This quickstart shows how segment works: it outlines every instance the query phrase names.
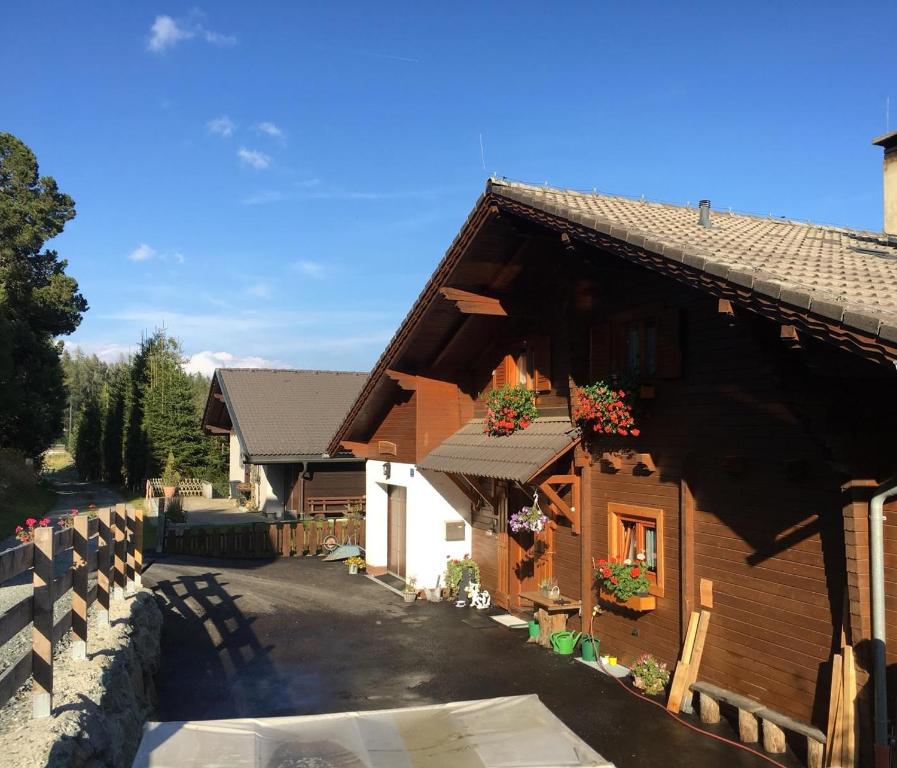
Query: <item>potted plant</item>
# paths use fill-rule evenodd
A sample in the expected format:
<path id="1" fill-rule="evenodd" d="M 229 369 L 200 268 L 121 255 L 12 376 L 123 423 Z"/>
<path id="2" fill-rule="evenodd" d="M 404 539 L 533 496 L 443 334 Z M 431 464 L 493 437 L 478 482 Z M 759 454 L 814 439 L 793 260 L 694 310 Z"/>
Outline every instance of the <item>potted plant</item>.
<path id="1" fill-rule="evenodd" d="M 539 506 L 538 499 L 538 494 L 535 494 L 532 506 L 525 506 L 519 511 L 511 515 L 509 519 L 509 526 L 513 532 L 528 531 L 534 533 L 540 533 L 548 521 L 548 517 L 544 514 Z"/>
<path id="2" fill-rule="evenodd" d="M 411 577 L 406 580 L 403 592 L 404 601 L 407 603 L 411 603 L 415 601 L 417 597 L 416 577 Z"/>
<path id="3" fill-rule="evenodd" d="M 577 392 L 573 410 L 573 417 L 585 434 L 602 435 L 637 436 L 641 433 L 637 427 L 632 411 L 633 393 L 624 389 L 614 387 L 602 380 L 581 388 Z"/>
<path id="4" fill-rule="evenodd" d="M 631 560 L 599 560 L 595 573 L 596 579 L 599 583 L 601 597 L 627 608 L 640 611 L 652 610 L 656 604 L 654 596 L 648 594 L 650 585 L 647 576 L 647 568 L 644 563 L 644 554 L 639 553 L 635 563 Z"/>
<path id="5" fill-rule="evenodd" d="M 353 575 L 357 574 L 366 568 L 366 563 L 365 559 L 359 556 L 351 556 L 345 561 L 348 567 L 349 573 Z"/>
<path id="6" fill-rule="evenodd" d="M 161 477 L 163 489 L 163 493 L 166 499 L 170 499 L 175 496 L 181 477 L 175 466 L 175 460 L 173 452 L 169 451 L 167 459 Z"/>
<path id="7" fill-rule="evenodd" d="M 456 593 L 465 576 L 467 570 L 468 582 L 480 583 L 480 572 L 478 564 L 474 560 L 470 558 L 469 554 L 465 554 L 462 559 L 454 558 L 448 558 L 445 573 L 444 582 L 451 596 Z"/>
<path id="8" fill-rule="evenodd" d="M 24 525 L 16 526 L 15 531 L 16 538 L 21 542 L 25 543 L 33 541 L 34 533 L 34 529 L 39 528 L 48 527 L 52 525 L 51 518 L 45 517 L 39 520 L 33 518 L 29 518 L 24 521 Z"/>
<path id="9" fill-rule="evenodd" d="M 538 415 L 535 403 L 535 393 L 522 385 L 514 386 L 506 386 L 489 393 L 486 404 L 487 408 L 487 415 L 484 427 L 484 432 L 493 436 L 508 436 L 519 430 L 526 429 Z"/>
<path id="10" fill-rule="evenodd" d="M 659 661 L 652 655 L 647 653 L 640 655 L 630 669 L 634 686 L 649 695 L 660 695 L 670 680 L 670 674 L 665 663 Z"/>

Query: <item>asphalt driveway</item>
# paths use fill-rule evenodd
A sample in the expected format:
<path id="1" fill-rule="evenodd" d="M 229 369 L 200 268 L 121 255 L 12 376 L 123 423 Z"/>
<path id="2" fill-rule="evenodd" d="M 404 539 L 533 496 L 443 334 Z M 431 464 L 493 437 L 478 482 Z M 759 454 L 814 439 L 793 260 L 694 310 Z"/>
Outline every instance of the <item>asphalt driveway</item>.
<path id="1" fill-rule="evenodd" d="M 623 691 L 616 682 L 568 658 L 561 658 L 525 642 L 526 631 L 507 629 L 467 609 L 423 602 L 406 605 L 401 598 L 363 576 L 349 576 L 346 567 L 313 559 L 284 559 L 267 562 L 168 557 L 152 564 L 143 577 L 164 604 L 163 661 L 158 683 L 161 720 L 178 720 L 297 715 L 399 707 L 536 692 L 549 708 L 594 748 L 618 766 L 725 766 L 729 768 L 769 765 L 768 761 L 689 730 L 655 707 Z M 731 727 L 722 723 L 715 732 L 733 738 Z"/>

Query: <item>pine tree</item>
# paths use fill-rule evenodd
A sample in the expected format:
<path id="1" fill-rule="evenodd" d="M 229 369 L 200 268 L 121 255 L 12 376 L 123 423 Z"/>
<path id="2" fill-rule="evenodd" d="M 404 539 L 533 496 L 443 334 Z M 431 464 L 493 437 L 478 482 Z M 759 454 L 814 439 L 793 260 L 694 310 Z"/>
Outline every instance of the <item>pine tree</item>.
<path id="1" fill-rule="evenodd" d="M 80 479 L 87 481 L 99 481 L 102 477 L 102 441 L 103 421 L 99 399 L 93 394 L 89 394 L 83 402 L 82 410 L 79 414 L 74 454 L 76 466 Z"/>

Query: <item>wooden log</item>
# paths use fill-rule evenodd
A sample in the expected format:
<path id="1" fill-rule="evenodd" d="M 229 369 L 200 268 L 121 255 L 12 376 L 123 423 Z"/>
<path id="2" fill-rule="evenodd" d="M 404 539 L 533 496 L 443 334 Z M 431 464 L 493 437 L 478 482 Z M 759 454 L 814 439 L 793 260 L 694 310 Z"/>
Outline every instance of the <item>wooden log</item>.
<path id="1" fill-rule="evenodd" d="M 125 595 L 126 579 L 125 565 L 126 559 L 126 524 L 125 515 L 126 509 L 125 504 L 121 503 L 115 505 L 114 526 L 115 543 L 114 552 L 114 579 L 113 600 L 123 600 Z"/>
<path id="2" fill-rule="evenodd" d="M 135 592 L 135 555 L 134 551 L 136 534 L 135 530 L 136 526 L 135 513 L 134 508 L 127 508 L 125 514 L 125 525 L 126 567 L 125 571 L 126 577 L 125 585 L 126 589 L 126 594 L 130 595 Z"/>
<path id="3" fill-rule="evenodd" d="M 741 741 L 747 743 L 754 743 L 758 741 L 759 735 L 758 721 L 755 715 L 748 711 L 739 709 L 738 712 L 739 736 Z"/>
<path id="4" fill-rule="evenodd" d="M 33 690 L 32 697 L 32 717 L 37 718 L 50 717 L 52 710 L 53 680 L 53 610 L 55 599 L 53 592 L 53 583 L 54 541 L 52 528 L 38 528 L 34 530 L 33 573 L 33 606 L 32 659 Z"/>
<path id="5" fill-rule="evenodd" d="M 707 610 L 701 610 L 693 648 L 689 664 L 688 675 L 686 690 L 697 680 L 708 630 L 711 613 Z"/>
<path id="6" fill-rule="evenodd" d="M 842 670 L 843 674 L 842 691 L 843 703 L 842 752 L 841 761 L 844 768 L 853 768 L 856 763 L 855 707 L 856 691 L 856 679 L 853 652 L 851 645 L 845 645 L 842 650 L 843 656 Z"/>
<path id="7" fill-rule="evenodd" d="M 135 510 L 135 530 L 134 553 L 134 575 L 135 585 L 138 589 L 142 587 L 143 553 L 144 545 L 144 511 L 142 505 Z"/>
<path id="8" fill-rule="evenodd" d="M 703 692 L 699 694 L 699 704 L 700 718 L 703 723 L 714 724 L 720 722 L 720 711 L 718 701 Z"/>
<path id="9" fill-rule="evenodd" d="M 762 719 L 763 744 L 764 750 L 771 753 L 776 754 L 784 753 L 786 749 L 785 735 L 783 730 L 779 726 L 767 719 Z"/>
<path id="10" fill-rule="evenodd" d="M 82 661 L 87 659 L 88 607 L 88 568 L 87 564 L 89 541 L 89 521 L 87 515 L 79 515 L 74 517 L 73 575 L 73 591 L 71 608 L 73 641 L 72 646 L 72 659 Z"/>
<path id="11" fill-rule="evenodd" d="M 807 737 L 807 768 L 823 768 L 824 745 L 820 742 L 814 739 Z"/>
<path id="12" fill-rule="evenodd" d="M 114 545 L 113 533 L 111 527 L 111 509 L 101 509 L 98 515 L 99 524 L 98 533 L 97 568 L 97 585 L 98 619 L 101 623 L 109 624 L 110 592 L 110 574 L 112 549 Z"/>

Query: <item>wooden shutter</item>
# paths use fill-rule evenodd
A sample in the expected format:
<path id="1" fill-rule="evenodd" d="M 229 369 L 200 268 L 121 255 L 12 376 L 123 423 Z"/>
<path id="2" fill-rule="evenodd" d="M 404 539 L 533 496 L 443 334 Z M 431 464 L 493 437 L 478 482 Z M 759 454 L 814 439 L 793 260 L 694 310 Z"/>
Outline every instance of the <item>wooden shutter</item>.
<path id="1" fill-rule="evenodd" d="M 660 378 L 667 379 L 679 378 L 682 374 L 681 335 L 681 311 L 677 308 L 663 310 L 658 317 L 657 346 L 657 374 Z"/>
<path id="2" fill-rule="evenodd" d="M 538 393 L 545 393 L 550 392 L 552 388 L 551 377 L 551 341 L 549 336 L 541 336 L 532 340 L 531 345 L 533 357 L 533 389 Z"/>
<path id="3" fill-rule="evenodd" d="M 514 365 L 510 355 L 506 355 L 496 367 L 493 373 L 493 389 L 500 389 L 509 383 L 509 371 Z"/>
<path id="4" fill-rule="evenodd" d="M 609 323 L 603 323 L 592 327 L 591 331 L 590 346 L 590 381 L 593 382 L 606 377 L 610 374 L 611 363 L 610 350 L 611 331 Z"/>

